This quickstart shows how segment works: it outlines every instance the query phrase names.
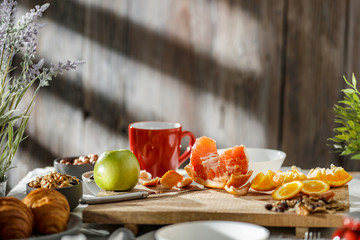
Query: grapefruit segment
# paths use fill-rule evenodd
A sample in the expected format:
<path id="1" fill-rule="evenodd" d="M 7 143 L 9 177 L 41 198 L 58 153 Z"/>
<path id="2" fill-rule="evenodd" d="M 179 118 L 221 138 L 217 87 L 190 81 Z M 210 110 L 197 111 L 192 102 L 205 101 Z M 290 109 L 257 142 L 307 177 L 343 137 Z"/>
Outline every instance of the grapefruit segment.
<path id="1" fill-rule="evenodd" d="M 190 159 L 190 163 L 185 168 L 186 171 L 191 178 L 196 182 L 207 187 L 218 188 L 224 188 L 226 184 L 230 179 L 232 174 L 236 176 L 243 174 L 246 175 L 248 171 L 248 157 L 244 146 L 235 146 L 232 148 L 225 150 L 220 156 L 218 153 L 216 143 L 213 139 L 204 136 L 197 139 L 196 140 L 192 148 Z"/>
<path id="2" fill-rule="evenodd" d="M 226 183 L 225 181 L 220 181 L 206 180 L 197 175 L 192 166 L 186 165 L 184 168 L 189 176 L 191 178 L 196 182 L 204 186 L 214 188 L 220 188 L 220 189 L 224 188 L 224 187 Z"/>
<path id="3" fill-rule="evenodd" d="M 221 170 L 227 173 L 230 178 L 231 173 L 236 174 L 234 173 L 246 174 L 248 170 L 248 158 L 245 151 L 245 147 L 243 146 L 235 146 L 232 148 L 230 148 L 224 151 L 220 156 L 220 166 Z"/>

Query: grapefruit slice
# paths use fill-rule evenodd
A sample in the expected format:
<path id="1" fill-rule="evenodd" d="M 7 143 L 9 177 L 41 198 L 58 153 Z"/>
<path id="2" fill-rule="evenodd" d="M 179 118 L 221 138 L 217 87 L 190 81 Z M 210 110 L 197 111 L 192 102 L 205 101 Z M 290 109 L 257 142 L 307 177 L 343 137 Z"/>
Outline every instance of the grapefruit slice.
<path id="1" fill-rule="evenodd" d="M 192 148 L 190 159 L 190 163 L 184 168 L 190 177 L 196 182 L 207 187 L 223 189 L 228 180 L 230 180 L 232 174 L 236 176 L 248 173 L 248 159 L 245 148 L 244 146 L 236 146 L 230 149 L 227 149 L 223 154 L 219 155 L 217 150 L 216 143 L 213 139 L 212 139 L 205 136 L 198 138 Z"/>

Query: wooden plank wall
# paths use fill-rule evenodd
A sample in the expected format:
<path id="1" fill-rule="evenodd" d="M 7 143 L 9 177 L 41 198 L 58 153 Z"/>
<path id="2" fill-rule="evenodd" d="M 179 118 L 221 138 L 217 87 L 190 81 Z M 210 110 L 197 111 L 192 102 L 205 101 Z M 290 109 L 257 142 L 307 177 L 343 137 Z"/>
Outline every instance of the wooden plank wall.
<path id="1" fill-rule="evenodd" d="M 328 167 L 330 163 L 342 164 L 348 169 L 354 170 L 359 166 L 357 162 L 340 159 L 335 155 L 329 153 L 327 138 L 331 137 L 334 124 L 332 109 L 335 102 L 341 98 L 340 89 L 344 87 L 342 75 L 359 74 L 359 18 L 357 12 L 360 6 L 356 0 L 302 0 L 232 0 L 167 1 L 115 0 L 111 1 L 83 0 L 53 1 L 41 21 L 49 25 L 40 32 L 38 40 L 38 57 L 47 59 L 47 63 L 72 59 L 84 59 L 87 63 L 76 71 L 59 77 L 40 93 L 28 129 L 29 138 L 23 143 L 14 163 L 19 167 L 9 173 L 11 187 L 31 169 L 52 164 L 52 160 L 58 156 L 84 154 L 118 148 L 128 148 L 127 127 L 130 122 L 144 120 L 168 120 L 182 123 L 184 129 L 193 131 L 197 137 L 205 135 L 216 140 L 219 148 L 242 144 L 249 147 L 262 147 L 280 149 L 288 154 L 284 165 L 295 164 L 301 168 Z M 34 5 L 35 1 L 23 0 L 18 4 L 18 12 L 22 13 Z M 38 5 L 46 1 L 36 1 Z"/>

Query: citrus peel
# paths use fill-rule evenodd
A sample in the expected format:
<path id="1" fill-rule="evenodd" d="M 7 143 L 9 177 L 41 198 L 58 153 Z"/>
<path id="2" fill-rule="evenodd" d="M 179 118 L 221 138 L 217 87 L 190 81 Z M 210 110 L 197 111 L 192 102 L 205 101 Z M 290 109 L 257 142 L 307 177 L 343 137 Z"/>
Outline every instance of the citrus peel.
<path id="1" fill-rule="evenodd" d="M 161 178 L 157 177 L 149 180 L 143 180 L 141 181 L 142 185 L 147 186 L 157 186 L 160 180 L 160 179 Z"/>
<path id="2" fill-rule="evenodd" d="M 242 196 L 247 195 L 249 189 L 251 185 L 251 182 L 248 182 L 248 183 L 240 187 L 229 186 L 225 185 L 224 189 L 229 193 L 239 196 Z"/>
<path id="3" fill-rule="evenodd" d="M 161 177 L 160 182 L 164 187 L 170 189 L 177 185 L 177 184 L 183 180 L 183 176 L 175 171 L 173 170 L 169 170 Z"/>
<path id="4" fill-rule="evenodd" d="M 237 188 L 238 188 L 244 185 L 250 178 L 253 172 L 254 171 L 250 170 L 245 174 L 241 174 L 237 175 L 231 174 L 231 176 L 229 180 L 227 181 L 225 186 L 228 187 L 234 186 L 232 187 Z"/>
<path id="5" fill-rule="evenodd" d="M 178 182 L 176 186 L 179 188 L 183 188 L 189 186 L 193 181 L 191 178 L 187 177 L 185 178 L 184 178 L 179 182 Z"/>

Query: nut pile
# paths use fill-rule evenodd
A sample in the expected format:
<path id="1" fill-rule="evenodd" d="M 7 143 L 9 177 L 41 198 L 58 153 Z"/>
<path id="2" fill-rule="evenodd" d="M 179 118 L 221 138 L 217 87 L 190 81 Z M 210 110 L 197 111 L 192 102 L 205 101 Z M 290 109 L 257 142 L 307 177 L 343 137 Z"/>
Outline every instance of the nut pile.
<path id="1" fill-rule="evenodd" d="M 302 216 L 307 216 L 307 215 L 320 212 L 333 213 L 340 210 L 343 210 L 349 207 L 349 201 L 344 201 L 338 200 L 334 198 L 334 194 L 331 190 L 326 193 L 317 195 L 308 196 L 306 195 L 301 195 L 296 198 L 285 200 L 278 201 L 273 204 L 269 203 L 264 206 L 268 210 L 272 211 L 281 212 L 290 211 Z"/>
<path id="2" fill-rule="evenodd" d="M 67 187 L 69 186 L 76 185 L 81 181 L 77 178 L 66 174 L 61 174 L 57 172 L 53 172 L 41 177 L 38 177 L 34 180 L 29 183 L 29 186 L 35 188 L 50 188 L 48 189 L 59 188 Z"/>
<path id="3" fill-rule="evenodd" d="M 98 155 L 96 154 L 90 154 L 87 156 L 81 156 L 78 158 L 74 159 L 70 159 L 68 158 L 60 160 L 61 165 L 62 164 L 69 165 L 76 165 L 91 164 L 95 164 L 98 158 Z"/>

